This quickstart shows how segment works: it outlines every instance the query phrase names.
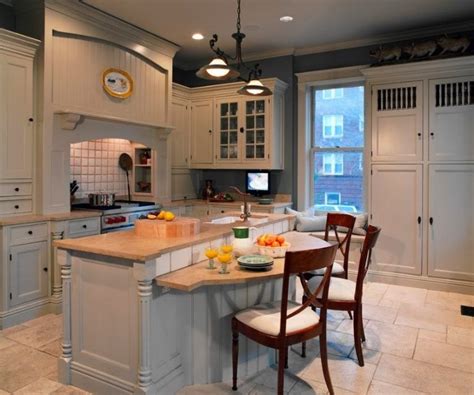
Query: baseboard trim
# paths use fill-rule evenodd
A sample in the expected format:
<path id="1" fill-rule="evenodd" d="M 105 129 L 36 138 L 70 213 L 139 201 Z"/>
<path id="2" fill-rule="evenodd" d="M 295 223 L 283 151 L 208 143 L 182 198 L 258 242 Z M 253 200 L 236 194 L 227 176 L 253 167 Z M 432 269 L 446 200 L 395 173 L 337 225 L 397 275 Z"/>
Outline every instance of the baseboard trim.
<path id="1" fill-rule="evenodd" d="M 436 278 L 425 276 L 416 276 L 407 274 L 384 272 L 369 271 L 366 278 L 370 281 L 385 283 L 395 285 L 405 286 L 447 292 L 453 292 L 474 295 L 474 283 L 466 281 Z M 349 275 L 351 279 L 355 279 L 357 274 L 356 270 L 349 270 Z"/>
<path id="2" fill-rule="evenodd" d="M 24 322 L 37 318 L 41 316 L 52 312 L 51 307 L 49 302 L 49 298 L 45 298 L 16 307 L 4 312 L 0 312 L 0 329 L 5 329 L 12 326 L 18 325 Z"/>

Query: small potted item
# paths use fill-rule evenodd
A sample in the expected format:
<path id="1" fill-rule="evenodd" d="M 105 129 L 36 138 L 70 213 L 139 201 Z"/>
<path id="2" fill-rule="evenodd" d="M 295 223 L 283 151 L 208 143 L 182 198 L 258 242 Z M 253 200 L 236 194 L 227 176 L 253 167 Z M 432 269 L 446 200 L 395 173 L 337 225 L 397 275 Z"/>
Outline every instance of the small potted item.
<path id="1" fill-rule="evenodd" d="M 218 272 L 221 274 L 227 274 L 229 273 L 228 268 L 228 266 L 231 262 L 232 258 L 232 254 L 230 253 L 225 253 L 221 252 L 223 253 L 218 254 L 217 258 L 221 265 L 221 270 Z"/>
<path id="2" fill-rule="evenodd" d="M 216 249 L 212 248 L 208 248 L 205 250 L 205 254 L 208 259 L 208 269 L 215 269 L 214 258 L 216 258 L 218 256 L 218 252 Z"/>

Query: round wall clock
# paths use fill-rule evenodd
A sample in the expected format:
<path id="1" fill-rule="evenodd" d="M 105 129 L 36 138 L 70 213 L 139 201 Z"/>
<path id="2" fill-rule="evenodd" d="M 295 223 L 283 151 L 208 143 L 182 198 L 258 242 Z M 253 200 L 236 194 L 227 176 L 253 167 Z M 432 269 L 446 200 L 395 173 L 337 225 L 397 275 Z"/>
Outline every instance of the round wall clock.
<path id="1" fill-rule="evenodd" d="M 125 71 L 119 69 L 113 68 L 108 68 L 103 72 L 102 77 L 102 81 L 103 89 L 111 96 L 118 98 L 124 99 L 128 97 L 132 94 L 133 90 L 133 81 L 131 76 Z"/>

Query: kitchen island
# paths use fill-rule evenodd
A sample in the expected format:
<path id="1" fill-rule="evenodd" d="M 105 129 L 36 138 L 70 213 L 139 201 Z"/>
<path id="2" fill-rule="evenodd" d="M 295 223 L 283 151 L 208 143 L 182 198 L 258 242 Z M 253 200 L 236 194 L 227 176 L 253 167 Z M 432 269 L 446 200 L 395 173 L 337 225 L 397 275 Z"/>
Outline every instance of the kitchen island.
<path id="1" fill-rule="evenodd" d="M 72 240 L 62 240 L 55 243 L 58 248 L 58 263 L 62 266 L 64 332 L 63 349 L 59 364 L 60 380 L 96 393 L 153 393 L 172 394 L 185 385 L 226 381 L 231 377 L 231 350 L 230 321 L 234 312 L 255 304 L 280 299 L 283 259 L 276 259 L 273 268 L 267 272 L 242 272 L 234 261 L 230 266 L 230 274 L 221 275 L 215 270 L 205 269 L 204 249 L 210 246 L 216 247 L 233 242 L 232 224 L 219 224 L 205 218 L 201 223 L 201 233 L 185 238 L 155 239 L 139 237 L 132 231 L 107 234 Z M 273 361 L 274 353 L 250 341 L 241 341 L 240 371 L 247 375 L 256 373 Z M 237 224 L 257 227 L 257 233 L 288 233 L 293 216 L 270 214 Z M 308 235 L 298 235 L 292 242 L 292 248 L 322 247 L 326 243 Z"/>

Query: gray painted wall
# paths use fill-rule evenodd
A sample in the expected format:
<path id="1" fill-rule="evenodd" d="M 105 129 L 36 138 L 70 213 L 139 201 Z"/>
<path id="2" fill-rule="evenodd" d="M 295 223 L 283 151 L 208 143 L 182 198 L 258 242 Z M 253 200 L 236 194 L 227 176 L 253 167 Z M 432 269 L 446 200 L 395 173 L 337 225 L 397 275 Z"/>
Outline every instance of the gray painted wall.
<path id="1" fill-rule="evenodd" d="M 15 17 L 13 8 L 4 4 L 0 4 L 0 28 L 4 28 L 10 30 L 15 31 Z"/>

